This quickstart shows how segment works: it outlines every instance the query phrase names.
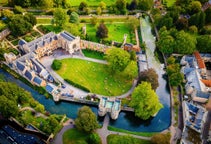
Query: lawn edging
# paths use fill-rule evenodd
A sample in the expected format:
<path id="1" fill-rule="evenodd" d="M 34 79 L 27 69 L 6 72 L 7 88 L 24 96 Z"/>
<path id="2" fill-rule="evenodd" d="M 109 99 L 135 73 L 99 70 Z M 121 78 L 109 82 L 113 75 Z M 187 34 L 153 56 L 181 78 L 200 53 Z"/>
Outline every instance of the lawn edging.
<path id="1" fill-rule="evenodd" d="M 155 132 L 134 132 L 122 129 L 113 127 L 112 126 L 108 126 L 108 130 L 112 131 L 125 133 L 130 134 L 141 136 L 147 137 L 151 137 L 157 133 Z"/>
<path id="2" fill-rule="evenodd" d="M 87 92 L 89 92 L 91 91 L 87 88 L 79 84 L 74 82 L 69 79 L 64 79 L 68 84 L 69 82 L 69 84 L 74 86 Z"/>

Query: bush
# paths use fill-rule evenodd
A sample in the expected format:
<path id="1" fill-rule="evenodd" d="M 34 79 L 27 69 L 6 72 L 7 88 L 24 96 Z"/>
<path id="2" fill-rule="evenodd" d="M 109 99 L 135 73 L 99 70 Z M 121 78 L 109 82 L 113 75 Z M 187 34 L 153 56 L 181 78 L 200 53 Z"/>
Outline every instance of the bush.
<path id="1" fill-rule="evenodd" d="M 51 66 L 53 70 L 58 70 L 62 67 L 62 63 L 58 60 L 55 59 L 52 64 Z"/>
<path id="2" fill-rule="evenodd" d="M 97 133 L 94 133 L 90 134 L 90 135 L 87 142 L 91 144 L 101 144 L 101 140 L 98 134 Z"/>
<path id="3" fill-rule="evenodd" d="M 72 81 L 68 79 L 64 79 L 66 82 L 76 87 L 85 91 L 89 92 L 91 91 L 87 88 L 83 86 Z"/>

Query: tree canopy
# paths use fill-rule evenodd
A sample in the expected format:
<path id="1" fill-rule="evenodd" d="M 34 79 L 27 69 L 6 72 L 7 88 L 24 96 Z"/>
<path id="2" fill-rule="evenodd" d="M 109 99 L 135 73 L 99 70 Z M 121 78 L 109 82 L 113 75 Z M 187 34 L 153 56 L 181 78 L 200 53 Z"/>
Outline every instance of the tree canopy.
<path id="1" fill-rule="evenodd" d="M 107 38 L 108 36 L 108 30 L 105 24 L 104 23 L 100 23 L 100 24 L 97 29 L 96 34 L 97 37 L 102 38 Z"/>
<path id="2" fill-rule="evenodd" d="M 151 68 L 149 69 L 139 73 L 139 78 L 138 83 L 140 84 L 144 81 L 151 83 L 152 89 L 155 90 L 156 90 L 159 85 L 158 78 L 158 76 L 156 72 L 153 68 Z"/>
<path id="3" fill-rule="evenodd" d="M 59 26 L 63 26 L 67 21 L 68 20 L 67 15 L 65 10 L 61 8 L 57 8 L 57 10 L 56 8 L 53 14 L 55 24 Z"/>
<path id="4" fill-rule="evenodd" d="M 137 86 L 134 90 L 132 94 L 130 103 L 129 104 L 135 111 L 135 115 L 140 118 L 145 120 L 150 118 L 150 117 L 154 115 L 163 107 L 161 103 L 160 103 L 157 95 L 153 89 L 151 88 L 151 84 L 147 82 L 143 82 Z"/>
<path id="5" fill-rule="evenodd" d="M 124 70 L 126 68 L 130 61 L 130 54 L 126 51 L 122 49 L 118 48 L 112 48 L 106 51 L 106 55 L 105 57 L 108 62 L 109 67 L 112 72 L 120 72 Z"/>
<path id="6" fill-rule="evenodd" d="M 53 70 L 59 70 L 62 66 L 62 65 L 61 61 L 60 61 L 56 59 L 55 59 L 52 64 L 51 66 Z"/>
<path id="7" fill-rule="evenodd" d="M 88 133 L 92 132 L 96 129 L 98 128 L 98 124 L 96 116 L 88 106 L 84 106 L 79 109 L 77 118 L 75 120 L 75 124 L 77 129 L 84 132 Z"/>
<path id="8" fill-rule="evenodd" d="M 209 35 L 200 35 L 202 36 L 198 36 L 197 39 L 197 46 L 196 44 L 197 49 L 201 52 L 208 53 L 206 52 L 210 53 L 211 51 L 211 36 Z"/>
<path id="9" fill-rule="evenodd" d="M 72 12 L 70 16 L 70 22 L 72 23 L 79 24 L 79 16 L 76 12 Z"/>

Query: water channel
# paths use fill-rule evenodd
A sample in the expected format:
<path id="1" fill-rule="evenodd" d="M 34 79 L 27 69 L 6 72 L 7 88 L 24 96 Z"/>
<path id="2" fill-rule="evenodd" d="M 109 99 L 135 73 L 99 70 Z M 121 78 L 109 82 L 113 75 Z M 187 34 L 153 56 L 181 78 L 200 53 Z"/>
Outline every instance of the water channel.
<path id="1" fill-rule="evenodd" d="M 153 52 L 155 48 L 155 46 L 154 41 L 155 43 L 154 37 L 151 33 L 151 29 L 149 21 L 146 19 L 142 19 L 142 28 L 143 38 L 146 43 L 147 47 L 151 49 L 147 49 L 146 52 L 148 58 L 149 66 L 155 68 L 159 76 L 159 86 L 156 91 L 162 104 L 163 104 L 163 107 L 154 118 L 152 118 L 146 121 L 141 120 L 134 116 L 134 113 L 126 112 L 121 112 L 117 120 L 113 121 L 111 120 L 109 125 L 115 127 L 131 131 L 144 132 L 158 132 L 163 130 L 169 127 L 171 118 L 170 107 L 170 99 L 169 92 L 167 88 L 167 84 L 165 79 L 162 77 L 164 73 L 163 69 L 161 68 L 161 64 L 157 61 L 155 60 Z M 78 109 L 83 105 L 74 103 L 66 102 L 62 102 L 56 103 L 51 99 L 46 99 L 45 96 L 41 95 L 30 87 L 19 80 L 14 78 L 13 76 L 6 72 L 0 69 L 0 74 L 4 75 L 7 81 L 13 82 L 31 93 L 34 98 L 35 99 L 45 106 L 45 109 L 51 113 L 60 114 L 65 114 L 69 117 L 74 119 L 76 118 Z M 91 108 L 97 115 L 97 107 L 91 107 Z M 102 118 L 98 118 L 99 122 L 102 122 Z"/>

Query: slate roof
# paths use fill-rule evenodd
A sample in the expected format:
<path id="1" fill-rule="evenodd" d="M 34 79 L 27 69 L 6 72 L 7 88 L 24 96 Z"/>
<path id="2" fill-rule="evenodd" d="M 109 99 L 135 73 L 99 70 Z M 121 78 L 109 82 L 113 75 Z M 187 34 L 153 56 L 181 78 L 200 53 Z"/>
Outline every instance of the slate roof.
<path id="1" fill-rule="evenodd" d="M 16 63 L 17 68 L 21 71 L 23 71 L 25 69 L 25 65 L 22 63 L 18 61 Z"/>
<path id="2" fill-rule="evenodd" d="M 41 63 L 34 58 L 30 60 L 32 61 L 32 62 L 35 67 L 35 71 L 38 73 L 40 73 L 44 68 Z"/>
<path id="3" fill-rule="evenodd" d="M 19 39 L 18 45 L 22 46 L 23 45 L 27 43 L 25 40 L 21 39 L 20 41 Z"/>
<path id="4" fill-rule="evenodd" d="M 32 73 L 28 70 L 27 69 L 24 75 L 28 78 L 26 79 L 29 79 L 31 81 L 33 77 Z"/>
<path id="5" fill-rule="evenodd" d="M 33 80 L 33 82 L 34 82 L 39 85 L 41 85 L 42 81 L 42 79 L 36 76 Z"/>
<path id="6" fill-rule="evenodd" d="M 66 40 L 71 41 L 75 39 L 75 37 L 70 34 L 66 32 L 61 32 L 60 35 L 61 36 L 66 39 Z"/>
<path id="7" fill-rule="evenodd" d="M 49 83 L 47 86 L 46 84 L 46 88 L 47 92 L 51 93 L 54 89 Z"/>
<path id="8" fill-rule="evenodd" d="M 210 94 L 205 92 L 199 91 L 197 91 L 196 96 L 202 98 L 208 99 L 210 95 Z"/>

